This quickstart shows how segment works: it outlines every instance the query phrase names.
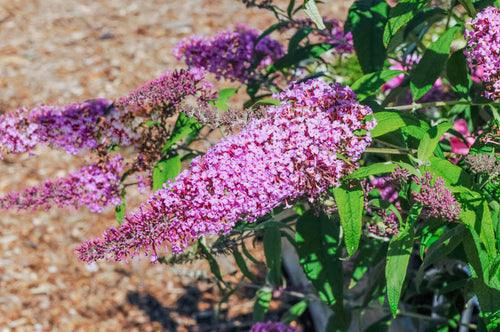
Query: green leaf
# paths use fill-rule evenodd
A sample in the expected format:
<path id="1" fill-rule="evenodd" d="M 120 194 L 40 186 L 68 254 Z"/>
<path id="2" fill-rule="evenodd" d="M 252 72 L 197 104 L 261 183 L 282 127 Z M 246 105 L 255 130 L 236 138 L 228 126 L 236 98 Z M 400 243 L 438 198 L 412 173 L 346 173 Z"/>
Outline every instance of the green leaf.
<path id="1" fill-rule="evenodd" d="M 389 244 L 386 266 L 387 295 L 391 311 L 394 317 L 396 317 L 399 301 L 408 266 L 409 260 L 413 247 L 413 239 L 412 228 L 410 227 L 400 231 L 397 236 L 393 236 Z"/>
<path id="2" fill-rule="evenodd" d="M 294 305 L 285 313 L 281 319 L 281 322 L 286 325 L 287 325 L 296 320 L 304 313 L 307 308 L 307 302 L 303 300 Z"/>
<path id="3" fill-rule="evenodd" d="M 268 73 L 274 73 L 274 72 L 288 68 L 292 68 L 296 67 L 297 63 L 303 60 L 313 58 L 317 58 L 326 52 L 334 48 L 337 45 L 334 43 L 321 43 L 317 44 L 313 44 L 302 47 L 297 48 L 291 53 L 286 54 L 286 55 L 279 59 L 273 64 L 271 66 Z"/>
<path id="4" fill-rule="evenodd" d="M 464 49 L 460 49 L 452 53 L 451 57 L 448 60 L 446 67 L 446 73 L 449 80 L 454 90 L 459 93 L 464 95 L 468 94 L 470 88 L 472 84 L 471 78 L 468 71 L 469 67 L 466 57 L 464 53 Z"/>
<path id="5" fill-rule="evenodd" d="M 298 29 L 295 33 L 289 40 L 288 48 L 288 52 L 286 53 L 291 53 L 300 46 L 300 42 L 306 38 L 313 30 L 312 28 L 301 28 L 303 29 Z"/>
<path id="6" fill-rule="evenodd" d="M 463 204 L 462 210 L 459 216 L 461 220 L 478 234 L 490 258 L 497 256 L 496 243 L 496 238 L 493 226 L 493 222 L 487 200 L 482 197 L 479 194 L 475 197 L 469 197 L 467 204 Z"/>
<path id="7" fill-rule="evenodd" d="M 323 22 L 323 21 L 322 17 L 317 7 L 315 0 L 305 0 L 304 7 L 304 11 L 311 19 L 316 25 L 318 28 L 322 30 L 326 28 Z"/>
<path id="8" fill-rule="evenodd" d="M 358 101 L 362 101 L 368 97 L 376 93 L 382 86 L 385 83 L 391 79 L 401 74 L 409 74 L 405 71 L 399 70 L 384 70 L 364 75 L 350 86 L 357 95 Z"/>
<path id="9" fill-rule="evenodd" d="M 339 235 L 340 231 L 339 222 L 331 220 L 322 212 L 318 218 L 313 211 L 309 210 L 297 220 L 295 239 L 296 239 L 298 256 L 305 273 L 322 300 L 326 302 L 329 306 L 337 308 L 342 308 L 343 290 L 343 270 L 341 260 L 341 249 L 339 249 Z"/>
<path id="10" fill-rule="evenodd" d="M 419 10 L 427 1 L 417 0 L 404 0 L 399 2 L 396 6 L 391 9 L 389 13 L 389 19 L 385 27 L 383 37 L 384 46 L 387 47 L 392 37 L 406 24 L 412 19 Z"/>
<path id="11" fill-rule="evenodd" d="M 203 256 L 208 262 L 212 273 L 216 278 L 218 286 L 222 291 L 223 289 L 221 283 L 225 285 L 226 285 L 222 277 L 222 276 L 219 265 L 204 243 L 205 239 L 201 239 L 198 241 L 199 247 L 200 247 L 203 254 Z"/>
<path id="12" fill-rule="evenodd" d="M 149 127 L 155 125 L 161 125 L 161 123 L 157 121 L 152 120 L 148 120 L 147 122 L 147 126 Z"/>
<path id="13" fill-rule="evenodd" d="M 162 153 L 166 153 L 170 147 L 176 143 L 190 134 L 201 129 L 204 126 L 200 124 L 193 118 L 190 118 L 184 115 L 184 113 L 180 113 L 178 117 L 172 134 L 169 140 L 165 144 L 165 145 L 162 149 Z"/>
<path id="14" fill-rule="evenodd" d="M 267 266 L 269 269 L 270 276 L 273 284 L 277 286 L 281 285 L 281 235 L 279 227 L 275 226 L 269 226 L 264 235 L 264 251 L 266 259 Z"/>
<path id="15" fill-rule="evenodd" d="M 487 254 L 481 247 L 481 241 L 476 233 L 473 229 L 469 229 L 471 232 L 467 232 L 463 242 L 465 251 L 471 272 L 472 280 L 473 290 L 478 299 L 481 309 L 480 316 L 485 322 L 488 331 L 497 331 L 500 326 L 500 280 L 493 279 L 490 283 L 488 276 L 482 271 L 486 271 L 491 264 Z"/>
<path id="16" fill-rule="evenodd" d="M 384 64 L 386 51 L 383 42 L 383 38 L 384 30 L 387 19 L 389 8 L 388 4 L 382 0 L 358 0 L 350 7 L 344 31 L 350 31 L 353 37 L 353 41 L 357 56 L 362 69 L 365 74 L 382 70 Z"/>
<path id="17" fill-rule="evenodd" d="M 257 297 L 253 307 L 253 321 L 256 322 L 261 322 L 265 320 L 266 313 L 267 313 L 272 296 L 271 289 L 267 287 L 266 287 L 259 289 L 257 292 Z"/>
<path id="18" fill-rule="evenodd" d="M 376 127 L 371 131 L 371 136 L 375 138 L 381 136 L 390 132 L 396 131 L 402 127 L 410 125 L 419 125 L 418 120 L 404 113 L 400 112 L 391 111 L 389 112 L 383 112 L 373 113 L 377 123 Z"/>
<path id="19" fill-rule="evenodd" d="M 389 244 L 385 271 L 387 286 L 387 295 L 390 308 L 394 317 L 396 316 L 400 297 L 404 281 L 406 276 L 409 259 L 413 249 L 414 236 L 413 225 L 416 221 L 422 208 L 415 204 L 410 210 L 408 217 L 407 224 L 405 228 L 399 231 L 398 236 L 393 236 Z"/>
<path id="20" fill-rule="evenodd" d="M 237 263 L 238 267 L 245 277 L 247 277 L 251 282 L 256 284 L 257 280 L 255 276 L 250 272 L 244 259 L 240 252 L 237 250 L 233 250 L 233 255 L 235 259 L 236 265 Z"/>
<path id="21" fill-rule="evenodd" d="M 445 185 L 452 188 L 455 187 L 461 187 L 466 188 L 472 186 L 472 181 L 470 177 L 464 169 L 458 166 L 451 163 L 450 161 L 432 156 L 428 159 L 430 162 L 430 166 L 424 166 L 420 169 L 423 171 L 430 171 L 436 175 L 434 176 L 439 176 L 445 179 Z"/>
<path id="22" fill-rule="evenodd" d="M 295 7 L 295 0 L 290 0 L 289 4 L 287 8 L 287 14 L 289 19 L 292 19 L 294 7 Z"/>
<path id="23" fill-rule="evenodd" d="M 441 20 L 446 17 L 447 11 L 441 8 L 433 7 L 435 8 L 424 8 L 419 11 L 407 24 L 404 33 L 404 39 L 406 39 L 411 32 L 423 23 L 427 22 L 428 25 L 430 25 Z"/>
<path id="24" fill-rule="evenodd" d="M 282 103 L 279 101 L 274 99 L 270 99 L 270 98 L 268 99 L 263 99 L 259 100 L 252 105 L 251 107 L 254 107 L 258 105 L 273 105 L 278 106 Z"/>
<path id="25" fill-rule="evenodd" d="M 364 193 L 358 180 L 354 185 L 344 184 L 334 191 L 334 195 L 338 210 L 338 213 L 341 221 L 344 237 L 346 247 L 349 257 L 353 255 L 357 251 L 361 235 L 362 223 L 362 217 L 364 206 Z"/>
<path id="26" fill-rule="evenodd" d="M 366 166 L 361 167 L 352 173 L 346 178 L 348 179 L 360 179 L 365 178 L 371 175 L 376 175 L 386 173 L 393 173 L 397 166 L 398 165 L 391 162 L 387 162 L 383 163 L 379 163 L 373 164 Z"/>
<path id="27" fill-rule="evenodd" d="M 450 51 L 450 46 L 454 38 L 454 35 L 461 27 L 455 26 L 450 28 L 428 47 L 424 53 L 422 58 L 412 71 L 410 75 L 410 86 L 413 99 L 415 102 L 427 93 L 432 87 L 439 76 L 448 58 Z"/>
<path id="28" fill-rule="evenodd" d="M 181 162 L 181 157 L 178 155 L 167 159 L 163 159 L 159 161 L 156 165 L 153 170 L 153 190 L 154 192 L 163 187 L 163 184 L 170 180 L 174 179 L 178 175 L 182 169 Z"/>
<path id="29" fill-rule="evenodd" d="M 474 6 L 471 1 L 472 0 L 458 0 L 461 5 L 465 8 L 469 16 L 474 17 L 475 17 L 477 12 L 476 11 Z"/>
<path id="30" fill-rule="evenodd" d="M 446 131 L 453 127 L 453 123 L 445 122 L 439 124 L 436 126 L 430 128 L 424 135 L 418 147 L 417 156 L 419 160 L 423 161 L 427 161 L 429 157 L 433 155 L 433 153 L 437 146 L 441 138 Z"/>
<path id="31" fill-rule="evenodd" d="M 246 247 L 245 242 L 243 241 L 241 242 L 243 254 L 253 263 L 257 265 L 264 265 L 263 262 L 260 261 L 253 257 L 250 253 Z"/>
<path id="32" fill-rule="evenodd" d="M 385 264 L 385 258 L 387 251 L 388 242 L 372 238 L 362 237 L 360 246 L 358 254 L 356 256 L 354 263 L 354 268 L 352 274 L 352 278 L 350 283 L 349 288 L 350 289 L 356 286 L 357 282 L 363 277 L 368 270 L 383 261 Z M 376 278 L 371 273 L 369 278 Z"/>
<path id="33" fill-rule="evenodd" d="M 213 105 L 220 110 L 228 111 L 229 107 L 227 104 L 227 102 L 231 96 L 232 96 L 237 92 L 237 88 L 227 88 L 225 89 L 219 90 L 218 94 L 219 94 L 218 98 L 215 99 L 215 103 Z"/>
<path id="34" fill-rule="evenodd" d="M 454 227 L 443 234 L 433 243 L 430 246 L 426 253 L 422 264 L 416 274 L 415 282 L 418 288 L 424 275 L 425 270 L 430 266 L 437 262 L 441 260 L 448 255 L 457 247 L 462 243 L 464 235 L 465 229 L 465 225 L 461 224 Z"/>
<path id="35" fill-rule="evenodd" d="M 123 219 L 125 215 L 125 206 L 126 206 L 124 197 L 123 199 L 122 197 L 122 204 L 117 206 L 115 206 L 115 215 L 116 219 L 120 226 L 122 225 Z"/>

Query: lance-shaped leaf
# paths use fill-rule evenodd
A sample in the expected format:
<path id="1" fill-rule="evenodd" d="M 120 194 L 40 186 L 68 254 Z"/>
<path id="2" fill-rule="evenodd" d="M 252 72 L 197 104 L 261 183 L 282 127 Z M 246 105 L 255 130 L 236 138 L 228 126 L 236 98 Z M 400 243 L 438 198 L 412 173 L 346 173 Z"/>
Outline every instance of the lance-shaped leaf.
<path id="1" fill-rule="evenodd" d="M 160 160 L 156 165 L 153 170 L 153 192 L 163 187 L 163 184 L 170 180 L 175 178 L 180 172 L 182 168 L 181 165 L 181 157 L 179 155 L 166 159 Z"/>
<path id="2" fill-rule="evenodd" d="M 389 18 L 385 27 L 383 37 L 384 46 L 387 47 L 392 37 L 406 24 L 412 19 L 419 10 L 427 1 L 417 0 L 401 0 L 396 6 L 391 9 L 389 14 Z"/>
<path id="3" fill-rule="evenodd" d="M 341 252 L 339 245 L 340 223 L 329 218 L 322 212 L 318 218 L 313 211 L 310 210 L 303 215 L 297 221 L 295 238 L 297 246 L 297 252 L 302 266 L 306 275 L 322 299 L 330 306 L 336 308 L 342 308 L 343 288 L 343 268 L 340 260 Z"/>
<path id="4" fill-rule="evenodd" d="M 358 249 L 362 226 L 362 215 L 364 207 L 364 195 L 359 180 L 355 182 L 350 182 L 346 183 L 334 190 L 334 195 L 343 230 L 344 240 L 349 256 L 352 256 Z"/>
<path id="5" fill-rule="evenodd" d="M 424 134 L 422 139 L 418 147 L 417 156 L 419 160 L 423 161 L 427 161 L 432 155 L 444 133 L 454 126 L 453 124 L 448 122 L 438 124 L 437 126 L 432 127 Z"/>
<path id="6" fill-rule="evenodd" d="M 267 265 L 271 279 L 274 285 L 280 286 L 281 282 L 281 233 L 279 227 L 275 225 L 268 227 L 264 236 L 264 251 Z"/>
<path id="7" fill-rule="evenodd" d="M 408 217 L 407 226 L 403 229 L 395 236 L 390 240 L 387 256 L 386 267 L 385 271 L 387 286 L 387 295 L 390 308 L 394 317 L 396 316 L 403 285 L 406 276 L 408 264 L 413 247 L 414 237 L 413 225 L 421 211 L 421 207 L 414 205 L 411 209 Z"/>
<path id="8" fill-rule="evenodd" d="M 449 80 L 454 90 L 459 93 L 464 95 L 467 94 L 472 84 L 471 78 L 469 72 L 469 68 L 468 63 L 466 57 L 464 53 L 464 49 L 460 49 L 452 53 L 451 57 L 448 59 L 446 67 L 446 73 Z"/>
<path id="9" fill-rule="evenodd" d="M 449 29 L 427 48 L 418 64 L 414 68 L 410 75 L 410 86 L 413 99 L 415 102 L 431 89 L 442 71 L 450 53 L 450 46 L 453 40 L 455 34 L 461 27 L 456 26 Z"/>
<path id="10" fill-rule="evenodd" d="M 383 42 L 383 35 L 385 26 L 387 19 L 389 8 L 388 4 L 382 0 L 359 0 L 354 2 L 349 11 L 345 27 L 345 31 L 350 31 L 353 37 L 353 41 L 357 56 L 362 69 L 365 74 L 382 70 L 385 59 L 385 55 L 386 51 Z"/>
<path id="11" fill-rule="evenodd" d="M 400 112 L 379 112 L 374 114 L 377 124 L 375 128 L 371 132 L 371 137 L 378 137 L 383 135 L 397 130 L 403 127 L 411 125 L 419 125 L 419 121 L 411 116 Z"/>
<path id="12" fill-rule="evenodd" d="M 317 7 L 315 0 L 305 0 L 304 7 L 304 11 L 311 19 L 316 25 L 319 29 L 324 29 L 326 28 L 323 22 L 322 17 Z"/>
<path id="13" fill-rule="evenodd" d="M 403 74 L 407 75 L 408 73 L 405 71 L 399 70 L 384 70 L 364 75 L 350 86 L 357 94 L 358 101 L 362 101 L 368 97 L 376 93 L 386 82 L 399 75 Z"/>
<path id="14" fill-rule="evenodd" d="M 258 290 L 256 299 L 254 303 L 253 312 L 253 318 L 254 322 L 264 321 L 265 319 L 266 314 L 268 310 L 270 302 L 272 298 L 272 293 L 270 288 L 266 287 L 265 287 Z"/>

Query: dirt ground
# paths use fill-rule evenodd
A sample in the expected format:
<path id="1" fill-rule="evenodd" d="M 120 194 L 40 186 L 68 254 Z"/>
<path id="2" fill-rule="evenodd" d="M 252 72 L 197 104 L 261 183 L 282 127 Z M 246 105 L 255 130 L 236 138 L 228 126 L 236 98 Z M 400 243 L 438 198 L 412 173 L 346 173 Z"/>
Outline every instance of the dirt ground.
<path id="1" fill-rule="evenodd" d="M 97 216 L 84 209 L 77 212 L 53 209 L 26 213 L 2 212 L 0 220 L 0 331 L 206 331 L 247 330 L 251 319 L 254 289 L 244 290 L 232 297 L 217 321 L 214 314 L 220 295 L 204 262 L 172 267 L 150 264 L 147 259 L 130 263 L 101 263 L 90 265 L 78 262 L 73 254 L 73 249 L 85 239 L 100 235 L 103 230 L 116 224 L 113 211 L 109 209 Z M 274 22 L 272 14 L 255 8 L 249 9 L 235 0 L 210 1 L 206 0 L 153 0 L 149 1 L 115 0 L 74 1 L 60 0 L 0 0 L 0 111 L 5 112 L 24 106 L 31 107 L 39 103 L 63 105 L 100 97 L 116 99 L 166 70 L 183 66 L 171 55 L 171 48 L 182 38 L 194 34 L 214 34 L 219 30 L 231 28 L 233 23 L 241 22 L 262 30 Z M 0 162 L 0 192 L 18 189 L 66 174 L 81 167 L 85 162 L 82 157 L 72 157 L 60 151 L 40 149 L 35 156 L 8 156 Z M 351 1 L 327 1 L 321 11 L 328 17 L 344 18 Z M 224 273 L 231 273 L 235 269 L 230 260 L 220 259 Z M 147 196 L 132 194 L 128 206 L 135 206 Z"/>

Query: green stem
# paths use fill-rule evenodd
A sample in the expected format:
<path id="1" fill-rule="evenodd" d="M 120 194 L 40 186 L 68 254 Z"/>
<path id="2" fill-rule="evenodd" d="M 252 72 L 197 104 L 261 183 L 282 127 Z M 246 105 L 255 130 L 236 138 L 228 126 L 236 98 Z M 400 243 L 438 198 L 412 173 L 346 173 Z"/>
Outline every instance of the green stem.
<path id="1" fill-rule="evenodd" d="M 417 150 L 415 149 L 399 149 L 383 148 L 379 148 L 369 147 L 364 150 L 365 153 L 372 153 L 389 154 L 404 155 L 413 154 L 417 152 Z M 460 158 L 464 156 L 459 154 L 448 152 L 443 152 L 444 157 L 455 158 Z"/>
<path id="2" fill-rule="evenodd" d="M 452 11 L 453 7 L 455 6 L 456 0 L 454 0 L 450 2 L 450 6 L 448 10 L 446 25 L 445 30 L 448 30 L 450 22 Z"/>
<path id="3" fill-rule="evenodd" d="M 458 0 L 466 10 L 471 17 L 475 17 L 477 13 L 471 1 L 472 0 Z"/>
<path id="4" fill-rule="evenodd" d="M 393 106 L 387 108 L 394 110 L 414 110 L 427 107 L 439 107 L 459 105 L 483 106 L 491 105 L 492 106 L 500 106 L 500 103 L 490 103 L 486 104 L 482 103 L 476 103 L 468 101 L 458 100 L 452 101 L 440 101 L 424 103 L 414 103 L 409 105 Z"/>
<path id="5" fill-rule="evenodd" d="M 397 149 L 383 148 L 375 148 L 367 147 L 364 152 L 367 153 L 373 153 L 390 154 L 407 155 L 407 154 L 416 152 L 416 150 Z"/>

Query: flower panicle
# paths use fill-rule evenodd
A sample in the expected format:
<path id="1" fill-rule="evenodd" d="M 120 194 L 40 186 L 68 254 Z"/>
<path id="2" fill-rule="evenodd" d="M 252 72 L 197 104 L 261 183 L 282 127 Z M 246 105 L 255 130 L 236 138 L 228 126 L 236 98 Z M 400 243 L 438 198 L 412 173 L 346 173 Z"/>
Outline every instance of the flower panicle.
<path id="1" fill-rule="evenodd" d="M 85 166 L 79 170 L 70 174 L 66 177 L 51 181 L 47 181 L 41 185 L 27 188 L 21 191 L 13 191 L 0 197 L 0 207 L 5 210 L 12 208 L 19 210 L 35 209 L 39 207 L 43 207 L 47 210 L 54 206 L 61 208 L 65 207 L 77 209 L 82 206 L 88 206 L 92 212 L 102 212 L 104 207 L 109 205 L 114 206 L 122 204 L 120 196 L 121 191 L 120 174 L 123 169 L 123 159 L 119 154 L 103 165 L 95 164 Z"/>
<path id="2" fill-rule="evenodd" d="M 196 239 L 208 234 L 228 234 L 238 220 L 255 221 L 283 203 L 303 199 L 313 200 L 327 192 L 328 188 L 338 186 L 341 178 L 355 170 L 362 151 L 372 142 L 368 132 L 362 137 L 357 137 L 356 132 L 373 128 L 374 120 L 366 121 L 365 117 L 373 113 L 369 108 L 358 103 L 355 94 L 348 88 L 314 79 L 303 83 L 293 83 L 283 92 L 274 96 L 281 101 L 281 105 L 268 107 L 266 117 L 252 119 L 242 131 L 224 139 L 210 149 L 204 156 L 193 159 L 190 167 L 179 174 L 174 182 L 170 182 L 156 192 L 138 209 L 127 214 L 120 229 L 111 228 L 103 234 L 101 239 L 87 241 L 75 250 L 80 260 L 91 262 L 104 257 L 108 259 L 123 260 L 144 252 L 155 260 L 161 247 L 178 254 Z"/>
<path id="3" fill-rule="evenodd" d="M 117 105 L 121 107 L 128 107 L 146 109 L 146 110 L 157 109 L 170 111 L 171 115 L 176 109 L 188 96 L 192 96 L 196 99 L 196 103 L 203 106 L 207 106 L 208 102 L 218 97 L 217 93 L 213 88 L 214 85 L 204 80 L 208 73 L 202 68 L 191 68 L 186 70 L 184 69 L 172 71 L 168 71 L 159 77 L 151 81 L 144 84 L 127 95 L 118 100 Z"/>
<path id="4" fill-rule="evenodd" d="M 269 321 L 267 322 L 258 322 L 253 325 L 250 329 L 249 332 L 298 332 L 296 328 L 289 326 L 286 325 L 280 322 L 275 322 Z"/>
<path id="5" fill-rule="evenodd" d="M 187 65 L 196 68 L 203 68 L 210 72 L 215 74 L 217 79 L 225 78 L 231 81 L 239 81 L 244 83 L 254 76 L 247 71 L 252 65 L 254 61 L 260 61 L 257 65 L 257 69 L 267 66 L 285 55 L 283 45 L 267 36 L 257 41 L 260 35 L 259 31 L 241 24 L 236 26 L 234 30 L 219 31 L 217 35 L 213 37 L 209 37 L 201 35 L 190 36 L 189 39 L 184 39 L 172 49 L 174 56 L 180 61 L 183 57 Z"/>
<path id="6" fill-rule="evenodd" d="M 500 97 L 500 91 L 499 68 L 498 64 L 500 61 L 500 10 L 492 5 L 479 12 L 475 18 L 469 20 L 466 24 L 473 29 L 466 29 L 465 34 L 467 41 L 467 46 L 464 52 L 470 65 L 471 69 L 480 69 L 474 71 L 486 85 L 485 98 L 494 99 Z"/>
<path id="7" fill-rule="evenodd" d="M 425 172 L 423 178 L 413 176 L 412 180 L 421 187 L 419 192 L 411 191 L 415 201 L 422 203 L 424 207 L 423 214 L 424 217 L 431 217 L 438 218 L 440 217 L 444 220 L 451 222 L 459 219 L 459 215 L 461 211 L 460 205 L 456 200 L 452 192 L 444 186 L 446 181 L 441 177 L 437 177 L 433 185 L 434 175 L 430 172 Z"/>

